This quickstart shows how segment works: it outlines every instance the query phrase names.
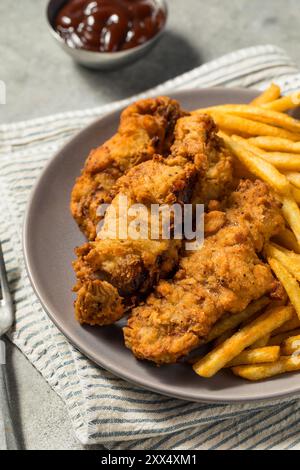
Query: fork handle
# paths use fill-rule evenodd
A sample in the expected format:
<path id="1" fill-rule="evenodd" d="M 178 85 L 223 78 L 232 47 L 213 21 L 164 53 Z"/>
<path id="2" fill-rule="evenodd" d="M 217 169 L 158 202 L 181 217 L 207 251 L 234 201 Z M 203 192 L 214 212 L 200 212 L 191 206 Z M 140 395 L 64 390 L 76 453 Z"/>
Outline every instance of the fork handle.
<path id="1" fill-rule="evenodd" d="M 11 417 L 11 412 L 9 404 L 8 393 L 7 389 L 5 364 L 0 364 L 0 450 L 18 450 L 18 447 L 16 437 L 14 433 L 13 425 Z"/>

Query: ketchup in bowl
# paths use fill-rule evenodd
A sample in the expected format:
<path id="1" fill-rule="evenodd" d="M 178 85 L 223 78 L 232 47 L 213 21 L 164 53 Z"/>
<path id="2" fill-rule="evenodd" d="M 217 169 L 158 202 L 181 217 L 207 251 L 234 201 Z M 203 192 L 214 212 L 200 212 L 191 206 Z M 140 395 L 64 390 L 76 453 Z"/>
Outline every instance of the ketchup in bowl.
<path id="1" fill-rule="evenodd" d="M 69 46 L 75 48 L 98 52 L 115 52 L 133 48 L 146 42 L 156 35 L 164 25 L 166 20 L 166 16 L 164 12 L 157 4 L 154 0 L 69 0 L 66 4 L 59 12 L 55 20 L 55 29 Z"/>

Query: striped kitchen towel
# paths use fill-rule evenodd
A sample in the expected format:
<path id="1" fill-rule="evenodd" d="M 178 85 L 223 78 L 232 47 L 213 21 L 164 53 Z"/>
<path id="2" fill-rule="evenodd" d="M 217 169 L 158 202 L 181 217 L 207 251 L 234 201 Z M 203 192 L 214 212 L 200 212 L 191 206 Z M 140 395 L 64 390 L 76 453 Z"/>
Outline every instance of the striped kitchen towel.
<path id="1" fill-rule="evenodd" d="M 263 88 L 272 80 L 280 84 L 286 93 L 300 88 L 300 71 L 282 49 L 271 46 L 258 46 L 235 52 L 193 70 L 138 96 L 94 109 L 67 113 L 20 123 L 0 126 L 0 235 L 5 255 L 11 289 L 16 307 L 17 321 L 10 338 L 40 372 L 65 402 L 78 439 L 85 444 L 103 443 L 109 449 L 193 449 L 300 448 L 300 414 L 298 397 L 282 399 L 275 402 L 265 402 L 233 405 L 190 403 L 162 396 L 143 390 L 120 379 L 96 366 L 73 347 L 51 322 L 41 306 L 32 289 L 25 270 L 21 244 L 21 226 L 29 194 L 41 170 L 53 155 L 68 139 L 92 120 L 109 111 L 123 107 L 135 99 L 152 95 L 165 94 L 174 89 L 218 86 L 234 86 Z"/>

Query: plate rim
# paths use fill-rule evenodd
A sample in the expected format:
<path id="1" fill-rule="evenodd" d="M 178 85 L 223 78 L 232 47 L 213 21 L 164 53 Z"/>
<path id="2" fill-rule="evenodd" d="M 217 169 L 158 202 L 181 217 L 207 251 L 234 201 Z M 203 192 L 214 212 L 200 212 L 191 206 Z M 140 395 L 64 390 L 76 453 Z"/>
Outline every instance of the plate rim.
<path id="1" fill-rule="evenodd" d="M 55 315 L 51 311 L 39 290 L 33 271 L 33 267 L 31 263 L 30 251 L 28 248 L 30 228 L 30 223 L 31 209 L 37 192 L 42 182 L 52 165 L 54 165 L 58 158 L 62 158 L 63 152 L 70 143 L 79 138 L 91 128 L 102 121 L 121 113 L 124 107 L 119 108 L 94 119 L 87 125 L 65 142 L 65 144 L 57 150 L 44 167 L 36 181 L 31 191 L 26 205 L 22 230 L 22 248 L 26 271 L 35 294 L 49 318 L 59 330 L 74 347 L 94 363 L 120 378 L 144 389 L 161 395 L 179 399 L 185 401 L 207 403 L 234 404 L 242 404 L 254 402 L 258 403 L 285 397 L 293 396 L 300 391 L 300 383 L 288 391 L 277 390 L 257 396 L 235 397 L 224 399 L 214 395 L 214 392 L 208 391 L 204 394 L 200 389 L 199 396 L 195 396 L 187 392 L 186 394 L 179 394 L 170 390 L 170 385 L 161 383 L 160 386 L 153 386 L 148 381 L 141 379 L 136 379 L 136 375 L 129 370 L 127 373 L 123 373 L 122 369 L 115 365 L 104 363 L 88 348 L 88 345 L 78 345 L 77 340 L 74 335 L 69 333 L 67 328 L 60 324 Z M 168 96 L 176 95 L 176 99 L 180 100 L 180 95 L 183 96 L 187 94 L 197 94 L 202 92 L 215 90 L 221 92 L 225 92 L 229 90 L 235 92 L 247 92 L 254 97 L 259 94 L 259 90 L 249 89 L 241 87 L 214 87 L 205 88 L 174 90 L 167 91 Z"/>

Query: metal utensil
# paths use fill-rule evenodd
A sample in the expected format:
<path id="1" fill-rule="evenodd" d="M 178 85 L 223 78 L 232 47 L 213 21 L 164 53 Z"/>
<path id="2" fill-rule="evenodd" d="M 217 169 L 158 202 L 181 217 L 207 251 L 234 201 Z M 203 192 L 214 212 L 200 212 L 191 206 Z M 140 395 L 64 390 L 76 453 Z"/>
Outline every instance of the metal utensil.
<path id="1" fill-rule="evenodd" d="M 69 46 L 64 40 L 56 31 L 54 26 L 55 20 L 59 11 L 65 4 L 67 0 L 50 0 L 47 9 L 47 18 L 51 33 L 63 50 L 73 58 L 76 62 L 89 68 L 105 70 L 118 68 L 133 62 L 137 60 L 147 53 L 156 43 L 160 38 L 165 29 L 168 15 L 168 8 L 165 0 L 155 0 L 159 7 L 164 11 L 166 18 L 165 24 L 157 34 L 153 38 L 141 45 L 127 50 L 112 53 L 106 52 L 94 52 Z"/>
<path id="2" fill-rule="evenodd" d="M 18 448 L 13 428 L 13 424 L 11 418 L 6 378 L 5 357 L 5 343 L 1 339 L 2 336 L 12 327 L 14 320 L 14 310 L 12 298 L 9 289 L 6 272 L 2 249 L 1 242 L 0 243 L 0 321 L 0 449 L 15 450 Z"/>

